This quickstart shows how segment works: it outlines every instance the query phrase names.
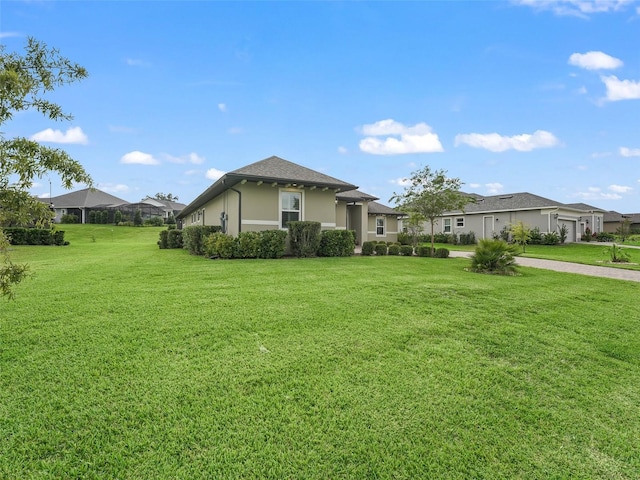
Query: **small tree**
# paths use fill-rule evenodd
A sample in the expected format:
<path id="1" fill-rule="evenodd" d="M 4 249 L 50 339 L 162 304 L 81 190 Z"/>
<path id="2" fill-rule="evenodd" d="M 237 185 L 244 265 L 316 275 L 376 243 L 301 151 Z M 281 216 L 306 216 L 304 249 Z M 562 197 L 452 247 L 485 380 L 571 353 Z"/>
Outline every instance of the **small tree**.
<path id="1" fill-rule="evenodd" d="M 515 243 L 522 246 L 523 254 L 526 250 L 526 246 L 531 238 L 531 228 L 527 225 L 522 222 L 523 221 L 519 221 L 515 224 L 511 225 L 510 232 L 513 238 Z"/>
<path id="2" fill-rule="evenodd" d="M 619 227 L 616 229 L 616 233 L 620 239 L 620 241 L 624 243 L 627 238 L 631 235 L 631 221 L 629 218 L 625 218 L 621 223 Z"/>
<path id="3" fill-rule="evenodd" d="M 114 224 L 118 225 L 122 220 L 122 213 L 120 210 L 116 210 L 115 214 L 114 215 Z"/>
<path id="4" fill-rule="evenodd" d="M 92 180 L 82 166 L 61 149 L 47 147 L 27 138 L 19 137 L 8 139 L 3 137 L 4 127 L 0 131 L 0 215 L 0 227 L 14 225 L 45 225 L 55 216 L 49 205 L 34 198 L 29 191 L 33 185 L 35 179 L 53 171 L 60 175 L 63 186 L 68 189 L 76 183 L 92 184 Z M 50 49 L 33 38 L 29 38 L 23 55 L 5 52 L 5 47 L 0 44 L 0 126 L 11 120 L 15 113 L 31 110 L 36 111 L 52 121 L 71 120 L 71 116 L 64 113 L 59 105 L 46 99 L 45 95 L 59 87 L 85 78 L 88 72 L 82 67 L 61 56 L 56 49 Z M 13 298 L 11 287 L 21 281 L 26 274 L 26 267 L 12 264 L 3 243 L 7 239 L 0 230 L 0 248 L 4 262 L 0 268 L 0 294 Z"/>
<path id="5" fill-rule="evenodd" d="M 464 194 L 459 191 L 463 183 L 457 178 L 447 178 L 445 170 L 432 171 L 428 165 L 421 169 L 413 172 L 409 179 L 405 179 L 408 183 L 403 193 L 399 194 L 394 193 L 390 200 L 395 202 L 402 211 L 419 215 L 430 222 L 431 228 L 431 253 L 435 251 L 434 227 L 440 217 L 447 211 L 464 211 L 464 207 L 469 203 L 473 202 L 473 198 Z"/>
<path id="6" fill-rule="evenodd" d="M 424 216 L 416 212 L 410 212 L 408 219 L 404 223 L 407 229 L 407 232 L 411 238 L 413 249 L 417 246 L 420 235 L 422 234 L 424 230 L 423 225 L 426 220 Z"/>
<path id="7" fill-rule="evenodd" d="M 178 196 L 173 195 L 170 193 L 167 194 L 160 192 L 153 197 L 159 200 L 162 200 L 176 202 L 178 201 Z"/>
<path id="8" fill-rule="evenodd" d="M 562 224 L 562 225 L 559 229 L 559 239 L 561 244 L 564 244 L 568 236 L 568 228 L 566 224 Z"/>
<path id="9" fill-rule="evenodd" d="M 143 222 L 141 209 L 137 208 L 134 215 L 134 221 L 133 219 L 134 226 L 142 226 Z"/>

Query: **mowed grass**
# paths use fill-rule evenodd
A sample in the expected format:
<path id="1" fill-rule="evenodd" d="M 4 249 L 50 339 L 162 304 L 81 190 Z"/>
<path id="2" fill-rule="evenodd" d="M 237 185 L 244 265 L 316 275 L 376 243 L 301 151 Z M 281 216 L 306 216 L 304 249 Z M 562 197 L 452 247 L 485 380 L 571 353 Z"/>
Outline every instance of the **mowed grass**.
<path id="1" fill-rule="evenodd" d="M 639 478 L 640 474 L 640 322 L 637 284 L 523 268 L 520 277 L 485 276 L 465 272 L 469 260 L 392 257 L 209 261 L 178 250 L 159 250 L 155 244 L 159 229 L 87 226 L 68 227 L 69 247 L 17 247 L 13 260 L 28 262 L 36 275 L 19 286 L 16 301 L 0 303 L 0 478 L 510 478 Z"/>

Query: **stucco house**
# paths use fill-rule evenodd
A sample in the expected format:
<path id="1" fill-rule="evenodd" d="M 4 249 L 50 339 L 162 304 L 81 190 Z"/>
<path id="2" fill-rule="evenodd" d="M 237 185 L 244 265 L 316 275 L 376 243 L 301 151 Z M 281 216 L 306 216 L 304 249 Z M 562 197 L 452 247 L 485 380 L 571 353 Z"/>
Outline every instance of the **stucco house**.
<path id="1" fill-rule="evenodd" d="M 576 204 L 566 204 L 525 192 L 520 193 L 485 196 L 473 194 L 474 202 L 467 205 L 463 212 L 459 210 L 447 212 L 443 215 L 439 222 L 440 231 L 444 233 L 475 233 L 476 238 L 492 238 L 494 234 L 499 234 L 502 229 L 520 221 L 532 228 L 538 228 L 541 233 L 558 232 L 563 225 L 567 226 L 568 233 L 566 242 L 577 242 L 588 227 L 593 234 L 603 231 L 604 223 L 603 219 L 605 211 L 592 206 L 580 203 Z"/>
<path id="2" fill-rule="evenodd" d="M 105 192 L 97 189 L 86 188 L 80 190 L 54 197 L 48 198 L 41 198 L 38 200 L 51 204 L 55 212 L 55 222 L 60 222 L 63 215 L 77 215 L 79 223 L 88 223 L 88 212 L 93 209 L 97 210 L 110 208 L 114 205 L 126 204 L 127 201 Z"/>
<path id="3" fill-rule="evenodd" d="M 629 221 L 629 227 L 632 232 L 636 231 L 640 231 L 640 213 L 623 214 L 615 211 L 607 211 L 604 216 L 604 232 L 615 233 L 622 226 L 625 221 Z"/>
<path id="4" fill-rule="evenodd" d="M 398 231 L 398 220 L 402 214 L 376 202 L 378 198 L 357 190 L 357 186 L 278 157 L 272 156 L 227 173 L 220 178 L 183 209 L 176 218 L 181 221 L 183 227 L 194 225 L 205 225 L 220 226 L 223 232 L 234 236 L 243 231 L 257 231 L 275 229 L 287 229 L 288 221 L 315 221 L 320 223 L 322 229 L 347 229 L 355 231 L 357 244 L 370 240 L 396 241 Z"/>

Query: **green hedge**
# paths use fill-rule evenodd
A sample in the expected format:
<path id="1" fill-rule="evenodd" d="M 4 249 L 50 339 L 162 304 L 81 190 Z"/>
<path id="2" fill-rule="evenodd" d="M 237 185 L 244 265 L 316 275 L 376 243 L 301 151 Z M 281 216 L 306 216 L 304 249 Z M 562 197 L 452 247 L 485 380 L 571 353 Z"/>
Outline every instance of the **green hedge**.
<path id="1" fill-rule="evenodd" d="M 292 254 L 297 257 L 310 257 L 315 256 L 320 246 L 321 230 L 321 223 L 313 221 L 288 221 L 289 240 Z"/>
<path id="2" fill-rule="evenodd" d="M 183 248 L 187 249 L 191 254 L 198 255 L 205 255 L 204 244 L 204 240 L 208 235 L 221 231 L 221 226 L 204 226 L 198 225 L 196 226 L 189 226 L 183 229 L 182 239 L 183 241 Z"/>
<path id="3" fill-rule="evenodd" d="M 2 229 L 9 239 L 10 244 L 15 245 L 68 245 L 68 242 L 65 242 L 64 237 L 64 231 L 39 228 L 8 227 Z"/>
<path id="4" fill-rule="evenodd" d="M 326 230 L 321 232 L 319 248 L 318 247 L 317 255 L 325 257 L 343 257 L 353 255 L 355 247 L 355 232 L 350 230 Z"/>

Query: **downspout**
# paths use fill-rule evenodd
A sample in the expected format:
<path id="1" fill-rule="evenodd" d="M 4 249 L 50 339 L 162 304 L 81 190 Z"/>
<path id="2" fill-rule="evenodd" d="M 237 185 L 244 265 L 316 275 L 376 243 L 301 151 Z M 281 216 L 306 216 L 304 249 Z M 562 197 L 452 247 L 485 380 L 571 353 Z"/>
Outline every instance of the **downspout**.
<path id="1" fill-rule="evenodd" d="M 239 195 L 238 212 L 238 222 L 239 220 L 238 229 L 238 233 L 242 232 L 241 227 L 241 221 L 242 217 L 241 213 L 242 197 L 241 191 L 238 190 L 232 187 L 229 187 L 229 189 L 235 192 Z"/>

